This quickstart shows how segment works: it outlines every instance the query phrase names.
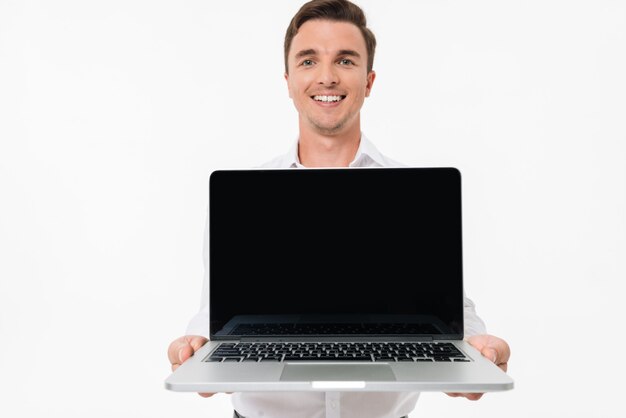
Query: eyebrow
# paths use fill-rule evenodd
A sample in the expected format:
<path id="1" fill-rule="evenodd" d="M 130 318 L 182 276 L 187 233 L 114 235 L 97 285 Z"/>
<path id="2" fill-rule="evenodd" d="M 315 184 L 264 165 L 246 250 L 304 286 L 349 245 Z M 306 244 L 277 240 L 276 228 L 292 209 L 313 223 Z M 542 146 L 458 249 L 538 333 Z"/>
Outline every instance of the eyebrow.
<path id="1" fill-rule="evenodd" d="M 317 53 L 318 52 L 314 49 L 306 49 L 298 52 L 295 56 L 296 60 L 306 56 L 316 55 Z M 352 56 L 357 58 L 361 57 L 359 53 L 354 50 L 345 49 L 338 51 L 338 56 Z"/>
<path id="2" fill-rule="evenodd" d="M 305 56 L 315 55 L 316 53 L 317 52 L 313 49 L 305 49 L 307 50 L 302 50 L 295 54 L 297 55 L 295 55 L 296 59 L 297 59 L 301 58 Z"/>
<path id="3" fill-rule="evenodd" d="M 361 57 L 359 53 L 357 51 L 351 50 L 340 50 L 338 55 L 347 56 L 352 56 L 358 58 L 360 58 Z"/>

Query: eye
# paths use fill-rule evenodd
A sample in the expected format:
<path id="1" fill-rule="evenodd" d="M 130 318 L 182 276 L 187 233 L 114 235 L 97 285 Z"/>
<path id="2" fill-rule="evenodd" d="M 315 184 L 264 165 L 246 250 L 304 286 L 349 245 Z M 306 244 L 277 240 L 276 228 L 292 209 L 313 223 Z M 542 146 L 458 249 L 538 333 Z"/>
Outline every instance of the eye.
<path id="1" fill-rule="evenodd" d="M 306 67 L 311 66 L 315 63 L 312 60 L 308 59 L 301 61 L 301 66 L 305 66 Z"/>
<path id="2" fill-rule="evenodd" d="M 345 58 L 344 58 L 339 61 L 339 64 L 344 65 L 354 65 L 354 62 L 352 60 Z"/>

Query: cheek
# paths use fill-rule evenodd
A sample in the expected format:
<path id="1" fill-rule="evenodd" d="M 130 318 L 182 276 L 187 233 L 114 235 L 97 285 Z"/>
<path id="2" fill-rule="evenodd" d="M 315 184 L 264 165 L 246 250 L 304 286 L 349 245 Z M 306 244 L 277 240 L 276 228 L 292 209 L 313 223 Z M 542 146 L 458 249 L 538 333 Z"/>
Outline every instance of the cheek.
<path id="1" fill-rule="evenodd" d="M 300 89 L 298 86 L 298 84 L 292 81 L 288 85 L 289 91 L 289 95 L 293 100 L 298 99 L 298 97 L 300 93 Z"/>
<path id="2" fill-rule="evenodd" d="M 304 110 L 303 109 L 306 104 L 306 97 L 302 89 L 292 85 L 289 90 L 289 96 L 298 111 Z"/>
<path id="3" fill-rule="evenodd" d="M 301 92 L 296 88 L 292 87 L 290 90 L 290 96 L 293 101 L 296 102 L 302 101 L 301 94 Z"/>
<path id="4" fill-rule="evenodd" d="M 351 81 L 350 85 L 354 87 L 353 93 L 356 98 L 363 98 L 369 96 L 368 82 L 367 78 L 363 77 L 355 77 L 349 81 Z"/>
<path id="5" fill-rule="evenodd" d="M 290 79 L 290 87 L 291 91 L 294 96 L 299 95 L 305 95 L 310 86 L 313 84 L 313 79 L 312 81 L 313 76 L 309 71 L 305 74 L 299 73 Z"/>

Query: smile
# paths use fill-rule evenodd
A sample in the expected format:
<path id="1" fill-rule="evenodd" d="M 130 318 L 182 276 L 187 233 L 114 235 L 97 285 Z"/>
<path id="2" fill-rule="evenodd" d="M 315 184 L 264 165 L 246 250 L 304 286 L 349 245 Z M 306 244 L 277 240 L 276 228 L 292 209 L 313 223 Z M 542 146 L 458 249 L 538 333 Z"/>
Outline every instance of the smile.
<path id="1" fill-rule="evenodd" d="M 338 102 L 342 100 L 347 96 L 344 95 L 314 95 L 316 96 L 311 96 L 313 100 L 320 102 Z"/>

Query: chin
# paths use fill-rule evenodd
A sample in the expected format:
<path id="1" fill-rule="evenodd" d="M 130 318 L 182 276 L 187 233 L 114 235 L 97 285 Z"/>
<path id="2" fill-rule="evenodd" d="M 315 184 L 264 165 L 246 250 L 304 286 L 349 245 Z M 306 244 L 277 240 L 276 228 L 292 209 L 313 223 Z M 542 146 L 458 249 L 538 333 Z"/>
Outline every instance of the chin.
<path id="1" fill-rule="evenodd" d="M 316 131 L 325 135 L 331 135 L 339 133 L 344 128 L 343 124 L 333 125 L 324 125 L 314 124 Z"/>

